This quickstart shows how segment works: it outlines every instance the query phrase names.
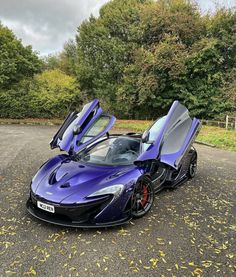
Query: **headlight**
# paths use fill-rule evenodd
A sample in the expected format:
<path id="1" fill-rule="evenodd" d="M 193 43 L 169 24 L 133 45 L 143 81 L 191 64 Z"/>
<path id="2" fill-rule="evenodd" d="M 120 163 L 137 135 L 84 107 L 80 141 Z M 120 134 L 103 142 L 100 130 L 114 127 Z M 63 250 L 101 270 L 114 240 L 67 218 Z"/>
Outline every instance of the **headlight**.
<path id="1" fill-rule="evenodd" d="M 113 194 L 114 195 L 114 199 L 118 198 L 122 192 L 124 188 L 124 185 L 120 184 L 116 185 L 115 185 L 101 189 L 93 193 L 86 197 L 93 197 L 105 195 L 109 194 Z"/>

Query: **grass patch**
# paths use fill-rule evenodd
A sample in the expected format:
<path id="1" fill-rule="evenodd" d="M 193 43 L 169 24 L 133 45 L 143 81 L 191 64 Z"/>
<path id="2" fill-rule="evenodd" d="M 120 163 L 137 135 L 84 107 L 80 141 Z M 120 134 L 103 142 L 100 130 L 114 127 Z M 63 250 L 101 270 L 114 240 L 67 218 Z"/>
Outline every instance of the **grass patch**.
<path id="1" fill-rule="evenodd" d="M 119 129 L 127 130 L 137 132 L 144 132 L 150 125 L 152 121 L 138 120 L 117 120 L 115 124 L 114 128 Z"/>
<path id="2" fill-rule="evenodd" d="M 236 131 L 231 130 L 227 130 L 222 128 L 210 126 L 202 126 L 201 130 L 197 138 L 197 140 L 201 142 L 206 143 L 212 144 L 219 148 L 227 150 L 236 151 Z M 128 130 L 138 132 L 142 132 L 146 130 L 147 128 L 151 123 L 151 121 L 126 120 L 118 120 L 116 123 L 115 127 L 119 129 Z"/>
<path id="3" fill-rule="evenodd" d="M 236 131 L 230 130 L 228 130 L 221 128 L 210 126 L 203 126 L 199 134 L 197 139 L 202 142 L 204 142 L 212 144 L 218 147 L 219 148 L 229 150 L 236 151 Z"/>
<path id="4" fill-rule="evenodd" d="M 236 131 L 227 130 L 222 128 L 210 126 L 203 126 L 197 138 L 197 140 L 201 142 L 206 143 L 212 144 L 219 148 L 234 151 L 236 151 Z M 152 122 L 143 120 L 117 120 L 114 128 L 119 129 L 123 131 L 127 130 L 127 132 L 132 131 L 141 133 L 145 131 Z M 58 125 L 62 124 L 63 120 L 59 119 L 0 119 L 0 124 L 16 124 L 39 125 Z"/>

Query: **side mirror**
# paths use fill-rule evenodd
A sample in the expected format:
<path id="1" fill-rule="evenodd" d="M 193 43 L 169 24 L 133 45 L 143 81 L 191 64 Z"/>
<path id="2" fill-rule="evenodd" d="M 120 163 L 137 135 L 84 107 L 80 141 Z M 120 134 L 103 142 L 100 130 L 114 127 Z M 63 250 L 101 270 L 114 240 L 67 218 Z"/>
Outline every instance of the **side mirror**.
<path id="1" fill-rule="evenodd" d="M 76 135 L 80 134 L 82 130 L 81 127 L 82 126 L 74 126 L 73 133 L 75 135 Z"/>
<path id="2" fill-rule="evenodd" d="M 149 131 L 145 131 L 142 136 L 142 143 L 152 144 L 156 141 L 152 140 L 150 142 L 150 132 Z"/>
<path id="3" fill-rule="evenodd" d="M 150 133 L 149 131 L 145 131 L 142 136 L 142 142 L 144 143 L 148 143 L 149 139 Z"/>

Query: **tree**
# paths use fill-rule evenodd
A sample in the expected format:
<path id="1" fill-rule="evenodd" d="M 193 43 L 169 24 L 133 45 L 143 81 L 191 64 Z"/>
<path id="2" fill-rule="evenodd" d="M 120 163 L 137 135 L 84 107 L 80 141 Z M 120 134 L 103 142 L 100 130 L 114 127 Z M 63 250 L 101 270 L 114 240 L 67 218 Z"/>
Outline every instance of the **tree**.
<path id="1" fill-rule="evenodd" d="M 200 38 L 204 34 L 206 33 L 206 28 L 205 21 L 201 15 L 199 10 L 197 6 L 192 2 L 183 0 L 161 0 L 157 1 L 153 1 L 148 5 L 142 7 L 141 28 L 143 43 L 149 45 L 158 44 L 167 34 L 169 35 L 178 37 L 180 42 L 188 46 L 189 46 Z"/>
<path id="2" fill-rule="evenodd" d="M 154 118 L 159 116 L 166 112 L 173 101 L 173 99 L 183 100 L 185 96 L 182 96 L 183 90 L 182 84 L 184 76 L 186 73 L 186 68 L 184 62 L 184 58 L 186 54 L 185 46 L 179 42 L 178 38 L 167 35 L 165 39 L 158 44 L 154 46 L 149 50 L 140 48 L 135 54 L 135 61 L 133 64 L 126 66 L 124 81 L 119 91 L 119 98 L 127 103 L 132 103 L 132 99 L 135 99 L 132 111 L 133 110 L 138 107 L 135 117 L 138 118 Z"/>
<path id="3" fill-rule="evenodd" d="M 221 53 L 223 61 L 222 64 L 222 70 L 227 71 L 231 71 L 232 68 L 235 67 L 236 61 L 236 10 L 230 10 L 223 8 L 218 10 L 216 14 L 208 20 L 207 28 L 208 30 L 208 36 L 210 36 L 218 39 L 217 47 Z"/>
<path id="4" fill-rule="evenodd" d="M 121 108 L 116 105 L 116 95 L 123 77 L 124 68 L 133 61 L 133 53 L 140 44 L 139 22 L 140 22 L 141 11 L 140 7 L 148 1 L 128 0 L 116 0 L 109 3 L 102 7 L 99 18 L 90 17 L 90 19 L 82 24 L 79 28 L 77 38 L 78 60 L 77 75 L 82 91 L 85 91 L 90 98 L 97 97 L 101 98 L 104 106 L 108 109 L 118 112 Z"/>
<path id="5" fill-rule="evenodd" d="M 77 52 L 77 47 L 74 40 L 70 39 L 64 45 L 64 46 L 63 50 L 59 53 L 54 54 L 50 54 L 42 59 L 43 61 L 44 66 L 44 70 L 49 70 L 58 69 L 68 75 L 76 75 Z"/>
<path id="6" fill-rule="evenodd" d="M 222 88 L 222 92 L 226 99 L 229 99 L 230 103 L 229 102 L 230 106 L 229 112 L 230 112 L 236 116 L 236 68 L 234 68 L 228 73 L 226 78 L 225 78 L 223 87 Z"/>
<path id="7" fill-rule="evenodd" d="M 236 26 L 236 12 L 223 9 L 212 15 L 203 16 L 198 8 L 193 2 L 186 0 L 165 0 L 152 1 L 130 0 L 113 0 L 104 6 L 100 11 L 100 16 L 96 18 L 92 17 L 83 23 L 78 30 L 77 41 L 78 56 L 77 65 L 77 77 L 83 92 L 90 98 L 96 97 L 101 99 L 106 108 L 112 110 L 118 117 L 153 118 L 165 113 L 173 100 L 178 99 L 189 107 L 193 115 L 203 118 L 210 118 L 214 117 L 230 108 L 229 98 L 222 88 L 228 75 L 235 66 L 236 48 L 235 30 Z"/>
<path id="8" fill-rule="evenodd" d="M 17 39 L 11 30 L 3 26 L 0 22 L 0 89 L 6 89 L 17 83 L 23 79 L 27 77 L 32 77 L 36 73 L 40 72 L 42 64 L 36 53 L 32 51 L 32 46 L 23 46 L 21 40 Z"/>
<path id="9" fill-rule="evenodd" d="M 54 54 L 50 54 L 46 56 L 45 55 L 42 59 L 43 63 L 43 68 L 44 72 L 45 70 L 49 70 L 60 69 L 61 67 L 61 65 L 60 54 L 58 53 Z"/>
<path id="10" fill-rule="evenodd" d="M 64 45 L 64 47 L 62 52 L 60 55 L 61 62 L 61 66 L 60 67 L 62 71 L 69 75 L 71 75 L 75 76 L 76 74 L 77 55 L 77 46 L 74 40 L 70 39 Z"/>

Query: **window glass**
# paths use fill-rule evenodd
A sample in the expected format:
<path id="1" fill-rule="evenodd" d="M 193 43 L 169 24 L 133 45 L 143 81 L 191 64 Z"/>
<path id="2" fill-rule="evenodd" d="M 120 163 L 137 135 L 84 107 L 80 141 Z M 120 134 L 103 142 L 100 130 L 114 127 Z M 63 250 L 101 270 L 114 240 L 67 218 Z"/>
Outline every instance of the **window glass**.
<path id="1" fill-rule="evenodd" d="M 161 118 L 156 121 L 152 126 L 149 131 L 150 131 L 150 133 L 149 140 L 151 141 L 155 141 L 159 134 L 160 130 L 163 126 L 165 122 L 166 116 L 165 116 Z"/>
<path id="2" fill-rule="evenodd" d="M 139 155 L 140 151 L 140 139 L 132 138 L 124 136 L 119 137 L 111 138 L 102 141 L 87 149 L 78 154 L 81 161 L 88 163 L 108 165 L 125 165 L 132 164 L 136 160 Z"/>
<path id="3" fill-rule="evenodd" d="M 162 128 L 164 123 L 165 123 L 166 116 L 163 117 L 159 119 L 155 122 L 154 123 L 150 128 L 149 131 L 149 141 L 153 141 L 154 142 L 157 138 L 161 129 Z M 143 151 L 146 151 L 150 145 L 151 144 L 144 143 L 143 146 Z"/>
<path id="4" fill-rule="evenodd" d="M 106 116 L 101 116 L 87 131 L 84 135 L 81 140 L 81 143 L 85 143 L 86 142 L 92 138 L 96 136 L 100 133 L 106 128 L 110 121 L 110 117 Z"/>

